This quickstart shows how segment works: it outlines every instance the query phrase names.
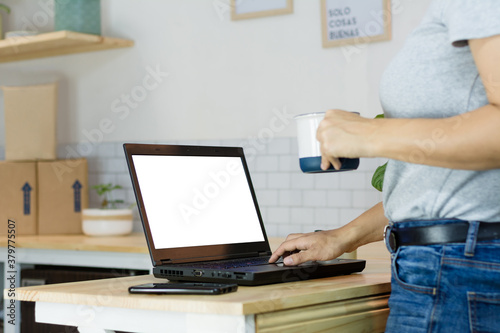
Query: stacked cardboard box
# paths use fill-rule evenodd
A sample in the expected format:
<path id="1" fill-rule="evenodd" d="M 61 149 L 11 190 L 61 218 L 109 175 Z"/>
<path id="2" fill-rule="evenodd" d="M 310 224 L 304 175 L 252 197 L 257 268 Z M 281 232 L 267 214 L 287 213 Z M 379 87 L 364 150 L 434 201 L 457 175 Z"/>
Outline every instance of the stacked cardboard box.
<path id="1" fill-rule="evenodd" d="M 0 165 L 0 216 L 1 222 L 0 235 L 8 234 L 8 224 L 15 225 L 15 233 L 32 235 L 37 233 L 37 189 L 36 162 L 8 162 L 2 161 Z M 8 222 L 13 220 L 15 224 Z"/>
<path id="2" fill-rule="evenodd" d="M 82 233 L 81 220 L 81 210 L 88 207 L 88 171 L 86 159 L 70 160 L 47 161 L 37 162 L 38 193 L 38 234 L 78 234 Z"/>
<path id="3" fill-rule="evenodd" d="M 38 160 L 38 159 L 51 160 L 56 159 L 56 126 L 57 104 L 57 85 L 53 83 L 49 84 L 32 86 L 8 86 L 2 87 L 4 92 L 5 126 L 6 138 L 5 154 L 6 160 L 15 161 Z"/>
<path id="4" fill-rule="evenodd" d="M 14 87 L 2 87 L 4 95 L 6 134 L 5 161 L 0 161 L 0 235 L 8 234 L 10 226 L 15 226 L 16 235 L 54 234 L 81 234 L 81 211 L 88 206 L 88 179 L 87 163 L 86 159 L 56 160 L 56 130 L 57 84 L 46 85 Z"/>

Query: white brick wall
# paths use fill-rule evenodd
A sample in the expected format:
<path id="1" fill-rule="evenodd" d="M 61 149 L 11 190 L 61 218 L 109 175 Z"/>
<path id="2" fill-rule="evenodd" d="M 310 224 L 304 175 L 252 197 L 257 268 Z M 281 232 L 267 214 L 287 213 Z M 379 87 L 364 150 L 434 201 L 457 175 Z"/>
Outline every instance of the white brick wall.
<path id="1" fill-rule="evenodd" d="M 358 170 L 350 172 L 315 174 L 305 174 L 300 171 L 297 155 L 297 144 L 295 138 L 274 138 L 258 149 L 252 151 L 257 155 L 247 156 L 249 168 L 268 236 L 285 236 L 290 233 L 301 232 L 311 232 L 318 229 L 336 228 L 345 224 L 381 200 L 381 194 L 371 187 L 371 178 L 375 169 L 386 161 L 381 159 L 362 159 Z M 89 185 L 111 182 L 119 184 L 124 188 L 115 195 L 129 203 L 134 203 L 135 199 L 123 152 L 122 142 L 112 143 L 107 142 L 93 145 L 72 144 L 60 145 L 58 149 L 59 158 L 84 157 L 88 159 L 89 167 Z M 238 146 L 244 145 L 248 140 L 223 140 L 153 142 L 157 143 Z M 98 205 L 98 196 L 91 190 L 90 203 L 93 207 Z M 138 217 L 134 230 L 142 231 Z M 0 159 L 4 159 L 4 148 L 0 146 Z M 80 152 L 79 156 L 69 155 L 67 151 Z"/>

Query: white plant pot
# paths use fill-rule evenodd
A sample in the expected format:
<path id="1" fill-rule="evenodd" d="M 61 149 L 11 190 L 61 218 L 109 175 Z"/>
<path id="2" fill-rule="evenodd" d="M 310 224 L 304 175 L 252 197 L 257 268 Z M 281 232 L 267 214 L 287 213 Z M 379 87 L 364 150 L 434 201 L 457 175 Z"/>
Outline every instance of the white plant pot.
<path id="1" fill-rule="evenodd" d="M 133 217 L 131 209 L 83 209 L 82 214 L 82 227 L 84 234 L 91 236 L 114 236 L 125 235 L 131 233 L 133 226 Z"/>

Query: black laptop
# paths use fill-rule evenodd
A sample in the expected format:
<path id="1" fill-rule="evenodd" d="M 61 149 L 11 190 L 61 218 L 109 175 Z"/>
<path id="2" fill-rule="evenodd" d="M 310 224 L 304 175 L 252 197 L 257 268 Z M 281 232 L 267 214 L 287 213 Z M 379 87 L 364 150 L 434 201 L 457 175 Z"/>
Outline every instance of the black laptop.
<path id="1" fill-rule="evenodd" d="M 146 144 L 124 144 L 125 153 L 153 265 L 153 272 L 155 277 L 179 281 L 234 283 L 241 285 L 257 285 L 286 282 L 348 274 L 362 271 L 366 265 L 364 260 L 338 259 L 326 262 L 310 262 L 297 266 L 285 266 L 281 263 L 269 264 L 270 248 L 243 151 L 240 147 L 218 147 Z"/>

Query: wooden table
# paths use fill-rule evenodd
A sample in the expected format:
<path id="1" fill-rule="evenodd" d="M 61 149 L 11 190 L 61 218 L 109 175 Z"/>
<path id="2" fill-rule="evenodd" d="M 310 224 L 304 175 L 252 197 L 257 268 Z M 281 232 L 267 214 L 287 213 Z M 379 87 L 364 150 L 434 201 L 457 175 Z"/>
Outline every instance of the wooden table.
<path id="1" fill-rule="evenodd" d="M 151 275 L 21 288 L 17 289 L 15 299 L 36 302 L 36 321 L 56 324 L 77 326 L 80 332 L 110 332 L 117 330 L 137 332 L 310 332 L 340 330 L 344 332 L 383 332 L 388 313 L 387 302 L 390 290 L 389 256 L 381 243 L 366 246 L 358 250 L 358 257 L 367 259 L 367 268 L 361 274 L 254 287 L 240 287 L 236 293 L 217 296 L 187 296 L 129 295 L 127 289 L 130 285 L 159 281 Z M 275 240 L 272 247 L 280 242 Z"/>

